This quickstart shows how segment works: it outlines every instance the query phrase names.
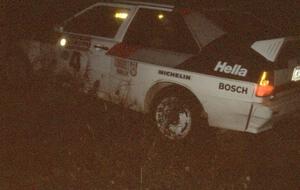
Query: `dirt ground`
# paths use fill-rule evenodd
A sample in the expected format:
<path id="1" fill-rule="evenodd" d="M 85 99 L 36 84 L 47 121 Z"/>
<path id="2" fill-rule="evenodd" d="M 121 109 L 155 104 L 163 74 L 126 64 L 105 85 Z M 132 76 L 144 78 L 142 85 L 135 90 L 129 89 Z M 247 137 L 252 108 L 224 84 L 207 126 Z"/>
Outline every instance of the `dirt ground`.
<path id="1" fill-rule="evenodd" d="M 298 118 L 283 121 L 276 124 L 276 129 L 257 135 L 211 129 L 208 136 L 197 139 L 175 143 L 164 140 L 157 135 L 148 119 L 140 114 L 128 112 L 120 107 L 107 104 L 79 94 L 75 94 L 69 89 L 55 89 L 37 80 L 28 92 L 6 89 L 1 92 L 0 161 L 0 190 L 100 190 L 104 189 L 139 190 L 177 190 L 199 189 L 203 190 L 278 189 L 284 189 L 295 190 L 300 188 L 300 132 Z"/>

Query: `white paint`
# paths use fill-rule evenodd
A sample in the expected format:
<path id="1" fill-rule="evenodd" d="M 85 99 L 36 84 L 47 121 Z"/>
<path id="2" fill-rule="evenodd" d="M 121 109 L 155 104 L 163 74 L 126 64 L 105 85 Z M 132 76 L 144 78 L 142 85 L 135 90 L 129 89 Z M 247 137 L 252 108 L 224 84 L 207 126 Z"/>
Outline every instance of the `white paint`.
<path id="1" fill-rule="evenodd" d="M 296 68 L 295 66 L 292 77 L 292 81 L 299 81 L 300 79 L 300 66 L 297 66 Z"/>
<path id="2" fill-rule="evenodd" d="M 253 49 L 257 52 L 263 56 L 268 60 L 272 62 L 274 62 L 276 59 L 283 44 L 284 44 L 285 38 L 276 38 L 278 39 L 274 39 L 258 41 L 252 44 L 251 47 Z"/>
<path id="3" fill-rule="evenodd" d="M 105 50 L 93 48 L 96 44 L 110 48 L 117 43 L 121 41 L 127 29 L 129 24 L 136 12 L 137 8 L 145 6 L 149 8 L 152 4 L 135 5 L 124 5 L 125 9 L 129 6 L 132 10 L 125 22 L 122 25 L 114 39 L 91 36 L 91 49 L 87 54 L 85 51 L 85 57 L 80 62 L 86 61 L 85 68 L 91 69 L 88 74 L 91 83 L 87 85 L 90 88 L 95 81 L 100 80 L 100 88 L 97 94 L 100 98 L 104 99 L 142 113 L 146 113 L 150 109 L 147 109 L 148 97 L 153 97 L 158 94 L 148 94 L 158 84 L 162 84 L 153 92 L 157 93 L 162 88 L 172 84 L 184 87 L 194 94 L 201 103 L 208 116 L 208 121 L 211 126 L 228 129 L 251 132 L 255 133 L 266 129 L 265 124 L 269 122 L 272 118 L 273 110 L 265 103 L 265 99 L 256 97 L 254 93 L 256 87 L 255 83 L 236 80 L 220 77 L 181 70 L 173 68 L 191 56 L 182 54 L 172 55 L 170 52 L 154 51 L 145 63 L 137 60 L 123 59 L 124 67 L 119 65 L 114 64 L 116 57 L 107 56 Z M 255 42 L 251 47 L 270 61 L 274 62 L 284 41 L 284 37 L 279 39 L 267 40 Z M 238 64 L 231 65 L 226 62 L 219 61 L 214 69 L 215 71 L 245 77 L 249 71 Z M 199 41 L 201 45 L 208 43 L 217 36 L 223 35 L 222 31 L 217 31 L 216 34 L 201 37 Z M 137 64 L 136 71 L 136 75 L 130 75 L 129 72 L 131 62 Z M 149 55 L 149 52 L 140 51 L 136 53 L 135 58 L 142 57 Z M 104 3 L 94 5 L 97 6 L 102 5 L 117 6 L 122 7 L 122 4 Z M 230 86 L 229 90 L 224 90 L 220 89 L 220 82 Z M 160 7 L 155 3 L 154 9 L 162 10 L 169 9 L 164 6 Z M 159 74 L 159 69 L 175 75 L 165 75 Z M 254 109 L 249 122 L 249 114 L 253 105 Z M 191 76 L 189 77 L 175 77 L 177 72 L 182 76 Z M 288 107 L 294 108 L 292 103 L 285 107 L 288 112 Z M 123 70 L 119 73 L 116 67 Z M 278 108 L 282 108 L 282 104 L 278 104 Z M 93 6 L 85 10 L 86 11 L 95 6 Z M 248 120 L 250 126 L 247 128 Z M 81 15 L 84 11 L 76 15 Z M 198 30 L 201 25 L 197 25 Z"/>

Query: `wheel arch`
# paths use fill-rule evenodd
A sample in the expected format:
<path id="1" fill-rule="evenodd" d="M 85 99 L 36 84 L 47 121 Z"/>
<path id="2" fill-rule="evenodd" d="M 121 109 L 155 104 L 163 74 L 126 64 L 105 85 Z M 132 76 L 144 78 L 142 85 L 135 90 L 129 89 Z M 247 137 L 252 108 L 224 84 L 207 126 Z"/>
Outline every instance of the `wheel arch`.
<path id="1" fill-rule="evenodd" d="M 145 97 L 144 108 L 146 113 L 150 113 L 152 108 L 153 103 L 154 103 L 156 98 L 160 97 L 162 93 L 166 91 L 177 90 L 182 91 L 190 95 L 196 100 L 198 104 L 203 110 L 205 114 L 205 117 L 208 117 L 206 111 L 198 97 L 194 94 L 192 90 L 187 87 L 183 85 L 171 82 L 157 82 L 148 90 Z"/>

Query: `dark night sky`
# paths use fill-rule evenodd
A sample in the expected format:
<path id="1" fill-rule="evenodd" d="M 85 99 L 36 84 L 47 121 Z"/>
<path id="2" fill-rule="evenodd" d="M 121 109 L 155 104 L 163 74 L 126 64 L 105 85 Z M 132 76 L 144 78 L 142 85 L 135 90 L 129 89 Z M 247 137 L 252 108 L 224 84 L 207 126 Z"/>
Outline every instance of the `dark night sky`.
<path id="1" fill-rule="evenodd" d="M 61 22 L 66 18 L 85 7 L 98 1 L 96 0 L 19 0 L 0 0 L 1 9 L 5 8 L 4 25 L 10 30 L 9 34 L 14 36 L 27 38 L 31 36 L 39 36 L 51 30 L 54 25 Z M 193 5 L 193 7 L 204 7 L 213 8 L 228 7 L 236 9 L 249 10 L 253 12 L 260 17 L 271 23 L 277 27 L 294 34 L 300 33 L 300 1 L 274 1 L 269 0 L 261 1 L 255 0 L 249 1 L 239 0 L 189 0 L 189 3 Z M 174 2 L 173 0 L 168 2 Z"/>

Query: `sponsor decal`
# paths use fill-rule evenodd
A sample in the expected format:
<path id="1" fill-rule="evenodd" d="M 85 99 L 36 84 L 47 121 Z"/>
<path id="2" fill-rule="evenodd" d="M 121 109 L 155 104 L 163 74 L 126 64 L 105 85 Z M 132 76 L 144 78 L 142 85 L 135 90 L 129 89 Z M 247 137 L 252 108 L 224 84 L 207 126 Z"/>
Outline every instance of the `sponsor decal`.
<path id="1" fill-rule="evenodd" d="M 235 75 L 243 77 L 246 77 L 248 70 L 244 68 L 243 69 L 241 65 L 236 64 L 233 66 L 227 64 L 229 63 L 225 62 L 219 61 L 216 66 L 215 65 L 214 71 L 218 72 L 222 72 L 228 74 Z"/>
<path id="2" fill-rule="evenodd" d="M 219 83 L 219 90 L 223 90 L 228 91 L 235 93 L 244 94 L 248 94 L 248 88 L 246 87 L 236 85 L 221 83 Z"/>
<path id="3" fill-rule="evenodd" d="M 171 77 L 183 79 L 187 80 L 191 80 L 191 76 L 189 75 L 184 74 L 180 73 L 172 72 L 170 71 L 158 70 L 158 74 L 161 75 L 163 75 Z"/>
<path id="4" fill-rule="evenodd" d="M 296 66 L 294 69 L 292 76 L 292 81 L 299 81 L 300 79 L 300 66 Z"/>
<path id="5" fill-rule="evenodd" d="M 138 63 L 136 61 L 132 61 L 124 59 L 116 58 L 114 62 L 114 65 L 116 69 L 116 73 L 123 75 L 128 76 L 129 74 L 134 77 L 135 76 L 137 75 L 137 67 Z"/>
<path id="6" fill-rule="evenodd" d="M 124 60 L 125 59 L 120 59 L 116 58 L 114 62 L 114 63 L 116 70 L 117 73 L 122 75 L 126 75 L 127 77 L 128 73 L 128 61 Z"/>
<path id="7" fill-rule="evenodd" d="M 137 75 L 137 64 L 138 66 L 137 62 L 130 62 L 130 72 L 129 72 L 132 77 L 133 75 L 133 77 Z"/>

